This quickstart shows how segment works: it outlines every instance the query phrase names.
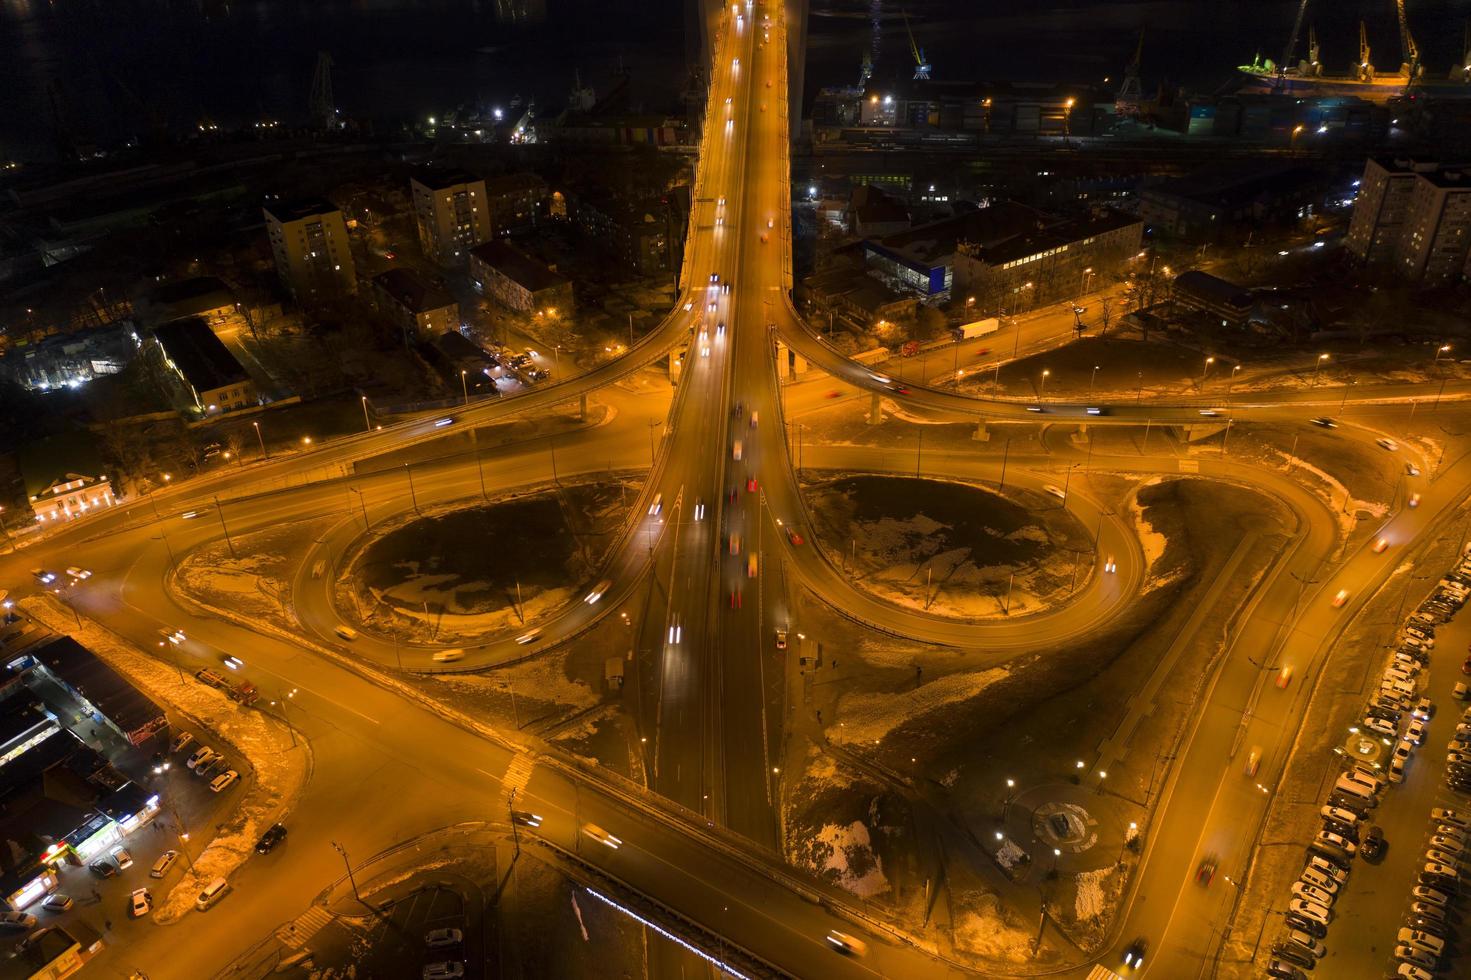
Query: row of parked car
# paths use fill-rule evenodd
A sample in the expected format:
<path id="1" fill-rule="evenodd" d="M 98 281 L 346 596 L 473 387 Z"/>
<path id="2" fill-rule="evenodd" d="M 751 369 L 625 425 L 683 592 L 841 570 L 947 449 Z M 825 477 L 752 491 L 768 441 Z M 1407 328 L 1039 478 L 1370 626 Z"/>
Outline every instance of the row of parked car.
<path id="1" fill-rule="evenodd" d="M 209 786 L 213 792 L 218 793 L 228 789 L 239 780 L 239 772 L 229 767 L 224 755 L 200 743 L 189 757 L 187 763 L 188 768 L 198 776 L 210 779 Z M 194 740 L 192 735 L 182 731 L 171 743 L 171 753 L 177 754 L 187 748 Z"/>
<path id="2" fill-rule="evenodd" d="M 1437 626 L 1450 620 L 1471 594 L 1471 559 L 1463 559 L 1406 621 L 1400 631 L 1388 664 L 1384 667 L 1378 691 L 1363 711 L 1362 732 L 1376 734 L 1390 750 L 1387 763 L 1357 762 L 1337 778 L 1327 803 L 1320 810 L 1322 825 L 1309 846 L 1307 863 L 1293 889 L 1285 920 L 1286 932 L 1272 948 L 1267 974 L 1282 980 L 1303 980 L 1326 952 L 1323 941 L 1333 917 L 1333 906 L 1347 884 L 1355 857 L 1377 862 L 1388 848 L 1383 831 L 1368 821 L 1386 785 L 1401 782 L 1415 750 L 1425 742 L 1434 705 L 1429 698 L 1419 698 L 1419 677 L 1429 664 Z M 1420 980 L 1431 980 L 1441 950 L 1428 950 L 1440 938 L 1411 922 L 1401 932 L 1395 952 L 1397 976 Z M 1444 848 L 1431 847 L 1412 908 L 1412 919 L 1426 919 L 1427 896 L 1443 896 L 1459 883 L 1458 865 L 1433 859 L 1451 855 Z M 1471 752 L 1468 748 L 1465 758 L 1467 786 L 1471 792 Z M 1438 833 L 1432 839 L 1441 844 L 1450 842 L 1450 836 Z M 1467 744 L 1471 746 L 1471 726 L 1466 727 Z"/>

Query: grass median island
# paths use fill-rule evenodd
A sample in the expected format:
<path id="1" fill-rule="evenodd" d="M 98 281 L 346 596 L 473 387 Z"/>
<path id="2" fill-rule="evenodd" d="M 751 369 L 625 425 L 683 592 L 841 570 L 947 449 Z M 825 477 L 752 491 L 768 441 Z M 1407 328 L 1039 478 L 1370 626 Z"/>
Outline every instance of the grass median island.
<path id="1" fill-rule="evenodd" d="M 590 484 L 428 514 L 402 523 L 366 545 L 353 561 L 346 583 L 349 593 L 344 612 L 357 612 L 368 627 L 384 626 L 421 639 L 470 639 L 487 632 L 521 627 L 565 603 L 599 567 L 625 513 L 618 484 Z"/>
<path id="2" fill-rule="evenodd" d="M 1011 614 L 1033 612 L 1063 598 L 1085 583 L 1093 568 L 1091 536 L 1082 525 L 1051 498 L 1023 492 L 1013 497 L 964 483 L 878 476 L 849 476 L 811 485 L 806 494 L 820 543 L 830 551 L 834 562 L 851 570 L 858 585 L 891 602 L 941 615 L 971 619 L 1004 616 L 1009 594 Z"/>

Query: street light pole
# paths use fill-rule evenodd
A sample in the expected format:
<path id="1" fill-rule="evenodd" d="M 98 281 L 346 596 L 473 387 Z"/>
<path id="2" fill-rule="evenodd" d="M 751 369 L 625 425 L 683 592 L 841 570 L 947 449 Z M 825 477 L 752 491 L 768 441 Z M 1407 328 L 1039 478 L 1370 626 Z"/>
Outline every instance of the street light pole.
<path id="1" fill-rule="evenodd" d="M 260 426 L 258 421 L 253 421 L 252 425 L 256 433 L 261 450 L 263 459 L 269 459 L 268 453 L 264 444 Z"/>
<path id="2" fill-rule="evenodd" d="M 366 394 L 360 397 L 365 421 L 365 431 L 371 431 L 372 427 L 368 412 L 368 407 Z"/>
<path id="3" fill-rule="evenodd" d="M 218 495 L 214 496 L 217 512 L 232 558 L 238 558 L 223 514 L 223 508 Z"/>
<path id="4" fill-rule="evenodd" d="M 376 911 L 366 902 L 362 899 L 357 887 L 355 879 L 354 871 L 350 862 L 345 848 L 336 841 L 331 841 L 332 845 L 343 858 L 347 873 L 355 898 L 358 902 L 371 910 Z"/>
<path id="5" fill-rule="evenodd" d="M 417 504 L 416 495 L 412 475 L 411 464 L 405 463 L 405 471 L 407 476 L 411 497 L 411 501 L 417 515 L 421 513 Z"/>
<path id="6" fill-rule="evenodd" d="M 460 373 L 461 377 L 462 385 L 463 404 L 467 406 L 468 402 L 467 377 L 467 371 L 462 369 Z"/>

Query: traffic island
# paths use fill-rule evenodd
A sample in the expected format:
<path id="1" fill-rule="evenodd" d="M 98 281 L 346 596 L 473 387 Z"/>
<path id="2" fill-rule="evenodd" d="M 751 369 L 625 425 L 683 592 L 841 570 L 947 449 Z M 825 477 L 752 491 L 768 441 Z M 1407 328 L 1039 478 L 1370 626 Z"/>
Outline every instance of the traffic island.
<path id="1" fill-rule="evenodd" d="M 626 503 L 636 497 L 636 488 L 604 481 L 505 497 L 486 504 L 459 501 L 373 527 L 375 534 L 345 559 L 346 570 L 334 582 L 338 612 L 357 627 L 408 643 L 470 643 L 490 633 L 524 628 L 571 601 L 599 567 L 628 513 Z"/>
<path id="2" fill-rule="evenodd" d="M 248 617 L 259 617 L 286 629 L 297 629 L 297 620 L 291 600 L 291 578 L 306 558 L 315 540 L 331 526 L 335 519 L 295 522 L 208 543 L 183 557 L 171 573 L 173 588 L 208 606 L 229 608 Z M 212 510 L 205 510 L 198 519 L 217 520 Z"/>
<path id="3" fill-rule="evenodd" d="M 859 587 L 898 605 L 971 621 L 1035 613 L 1065 600 L 1088 583 L 1095 566 L 1091 533 L 1052 496 L 1011 488 L 1003 494 L 962 482 L 853 474 L 806 484 L 806 496 L 819 544 Z"/>

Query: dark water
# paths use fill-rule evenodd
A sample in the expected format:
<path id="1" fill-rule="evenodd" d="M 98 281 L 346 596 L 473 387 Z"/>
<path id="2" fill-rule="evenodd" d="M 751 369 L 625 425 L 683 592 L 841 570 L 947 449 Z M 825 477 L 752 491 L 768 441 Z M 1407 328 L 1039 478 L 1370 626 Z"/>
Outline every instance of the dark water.
<path id="1" fill-rule="evenodd" d="M 562 106 L 576 69 L 601 93 L 620 59 L 633 71 L 635 97 L 651 111 L 671 108 L 685 73 L 687 0 L 0 0 L 0 158 L 40 153 L 50 142 L 50 82 L 58 86 L 69 123 L 83 138 L 106 142 L 138 134 L 156 116 L 179 128 L 207 116 L 226 126 L 266 115 L 293 122 L 304 117 L 317 51 L 333 53 L 336 102 L 346 114 L 385 121 L 426 116 L 458 105 L 506 105 L 514 95 L 535 99 L 545 114 Z M 1164 77 L 1209 91 L 1258 50 L 1279 58 L 1296 10 L 1295 0 L 906 0 L 813 0 L 806 87 L 856 81 L 863 51 L 877 49 L 876 78 L 907 78 L 913 69 L 902 9 L 939 79 L 1056 79 L 1081 82 L 1119 76 L 1141 27 L 1146 28 L 1144 71 L 1149 86 Z M 1345 66 L 1357 53 L 1357 21 L 1366 18 L 1377 64 L 1388 68 L 1400 58 L 1393 0 L 1312 0 L 1308 20 L 1316 25 L 1328 67 Z M 1429 66 L 1441 73 L 1462 53 L 1462 23 L 1471 13 L 1471 0 L 1408 0 L 1412 27 Z"/>

